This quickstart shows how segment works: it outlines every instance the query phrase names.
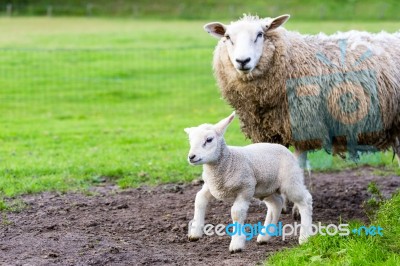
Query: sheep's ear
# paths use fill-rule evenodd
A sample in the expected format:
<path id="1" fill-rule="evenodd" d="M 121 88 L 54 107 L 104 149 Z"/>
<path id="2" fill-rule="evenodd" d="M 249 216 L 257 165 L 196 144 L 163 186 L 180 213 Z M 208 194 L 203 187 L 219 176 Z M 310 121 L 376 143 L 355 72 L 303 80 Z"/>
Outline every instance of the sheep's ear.
<path id="1" fill-rule="evenodd" d="M 232 122 L 235 116 L 235 112 L 233 112 L 229 117 L 225 118 L 216 124 L 215 127 L 216 132 L 220 135 L 223 135 L 225 132 L 230 123 Z"/>
<path id="2" fill-rule="evenodd" d="M 226 26 L 223 24 L 219 22 L 212 22 L 207 24 L 203 27 L 205 31 L 206 31 L 214 37 L 218 38 L 219 39 L 223 37 L 225 33 L 226 29 Z"/>
<path id="3" fill-rule="evenodd" d="M 264 27 L 265 27 L 265 31 L 268 31 L 273 30 L 283 25 L 290 17 L 290 15 L 286 14 L 284 15 L 282 15 L 275 18 L 270 18 L 266 19 L 266 23 Z"/>
<path id="4" fill-rule="evenodd" d="M 187 134 L 191 134 L 190 133 L 192 130 L 192 128 L 185 128 L 184 130 Z"/>

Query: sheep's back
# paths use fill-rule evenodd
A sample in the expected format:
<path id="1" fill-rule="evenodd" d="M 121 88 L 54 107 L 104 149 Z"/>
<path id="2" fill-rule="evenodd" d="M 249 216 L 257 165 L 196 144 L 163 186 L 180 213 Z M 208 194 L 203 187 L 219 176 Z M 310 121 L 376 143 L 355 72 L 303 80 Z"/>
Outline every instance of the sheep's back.
<path id="1" fill-rule="evenodd" d="M 400 73 L 397 66 L 400 66 L 400 35 L 383 33 L 375 34 L 357 32 L 341 33 L 331 36 L 318 35 L 314 36 L 306 36 L 285 31 L 280 31 L 273 36 L 276 48 L 271 66 L 262 56 L 254 78 L 240 78 L 230 62 L 227 52 L 222 42 L 218 44 L 214 54 L 214 70 L 222 95 L 237 112 L 240 118 L 242 131 L 254 142 L 266 142 L 279 143 L 287 146 L 292 145 L 301 150 L 306 150 L 335 147 L 338 152 L 346 150 L 348 143 L 348 134 L 356 133 L 358 145 L 371 145 L 384 149 L 390 146 L 395 136 L 400 135 Z M 345 89 L 359 91 L 361 82 L 371 85 L 375 84 L 377 102 L 368 110 L 369 117 L 351 127 L 337 123 L 326 115 L 329 105 L 328 99 L 338 99 Z M 315 88 L 328 87 L 323 84 L 340 88 L 336 91 L 320 93 Z M 352 84 L 346 77 L 354 80 L 360 84 Z M 361 107 L 368 103 L 361 98 Z"/>

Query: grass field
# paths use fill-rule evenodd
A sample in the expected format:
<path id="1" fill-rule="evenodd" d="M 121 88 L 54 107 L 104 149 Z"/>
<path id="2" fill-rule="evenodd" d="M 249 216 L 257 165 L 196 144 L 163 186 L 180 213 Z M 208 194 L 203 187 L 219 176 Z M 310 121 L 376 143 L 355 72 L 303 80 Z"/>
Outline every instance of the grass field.
<path id="1" fill-rule="evenodd" d="M 2 60 L 0 68 L 0 108 L 2 129 L 0 133 L 0 195 L 6 196 L 50 190 L 67 190 L 85 187 L 106 180 L 113 180 L 123 187 L 149 183 L 188 181 L 198 176 L 202 169 L 187 166 L 186 159 L 188 144 L 183 128 L 201 123 L 216 121 L 230 112 L 230 108 L 220 97 L 211 69 L 212 52 L 217 40 L 208 36 L 202 29 L 203 22 L 112 20 L 108 19 L 36 18 L 3 19 L 0 23 L 3 33 L 0 37 L 0 53 Z M 338 30 L 356 29 L 378 31 L 382 29 L 394 31 L 400 28 L 400 23 L 347 23 L 325 22 L 320 24 L 291 21 L 286 27 L 306 33 L 331 32 Z M 315 170 L 330 170 L 355 165 L 319 152 L 311 155 L 311 163 Z M 238 145 L 249 143 L 242 137 L 237 120 L 226 135 L 228 143 Z M 385 164 L 391 165 L 391 153 L 363 157 L 361 163 L 369 162 L 374 165 Z"/>
<path id="2" fill-rule="evenodd" d="M 214 122 L 230 113 L 231 109 L 221 98 L 211 70 L 212 51 L 217 41 L 202 31 L 203 21 L 140 21 L 116 19 L 32 18 L 2 18 L 0 22 L 2 33 L 0 37 L 0 88 L 0 209 L 6 208 L 1 198 L 50 190 L 64 191 L 84 188 L 107 180 L 115 182 L 123 187 L 170 182 L 188 181 L 199 176 L 201 169 L 189 166 L 186 161 L 188 143 L 183 128 L 206 122 Z M 395 264 L 397 258 L 393 253 L 399 246 L 398 239 L 391 238 L 384 242 L 367 239 L 361 243 L 317 239 L 306 246 L 277 255 L 270 263 L 281 264 L 282 258 L 292 258 L 286 261 L 306 264 L 314 260 L 315 265 L 321 265 L 332 259 L 331 263 L 360 265 L 367 261 L 351 260 L 365 254 L 356 250 L 373 251 L 384 245 L 388 247 L 380 256 Z M 307 22 L 289 21 L 287 28 L 305 33 L 332 32 L 351 29 L 378 31 L 383 29 L 392 32 L 400 28 L 400 22 L 369 23 L 347 22 Z M 357 165 L 326 155 L 323 151 L 311 154 L 311 164 L 315 170 L 337 170 Z M 362 157 L 360 164 L 383 165 L 400 174 L 396 164 L 391 161 L 392 153 L 377 154 Z M 226 134 L 227 142 L 234 145 L 249 143 L 240 132 L 237 120 Z M 391 214 L 389 202 L 378 218 L 398 236 L 398 227 L 388 225 L 397 221 L 398 213 Z M 354 257 L 344 257 L 344 249 Z M 392 202 L 398 206 L 398 200 Z"/>
<path id="3" fill-rule="evenodd" d="M 371 222 L 371 225 L 379 226 L 385 229 L 382 237 L 378 236 L 365 235 L 339 236 L 337 235 L 330 237 L 319 235 L 311 238 L 309 242 L 304 245 L 282 251 L 275 254 L 268 259 L 265 264 L 270 265 L 288 266 L 295 265 L 391 265 L 399 265 L 400 261 L 400 243 L 399 239 L 400 231 L 399 221 L 400 217 L 400 193 L 397 193 L 390 201 L 386 201 L 380 208 L 375 217 Z M 357 222 L 351 222 L 349 228 L 356 228 L 364 224 Z"/>

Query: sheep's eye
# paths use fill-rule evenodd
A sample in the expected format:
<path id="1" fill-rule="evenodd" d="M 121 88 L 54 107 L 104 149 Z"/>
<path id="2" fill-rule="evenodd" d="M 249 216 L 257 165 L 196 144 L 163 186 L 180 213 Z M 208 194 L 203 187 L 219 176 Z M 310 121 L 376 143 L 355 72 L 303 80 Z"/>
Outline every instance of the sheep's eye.
<path id="1" fill-rule="evenodd" d="M 256 38 L 256 42 L 259 38 L 262 38 L 263 37 L 263 33 L 261 32 L 259 32 Z"/>
<path id="2" fill-rule="evenodd" d="M 234 44 L 229 35 L 226 35 L 224 36 L 226 40 L 230 41 L 230 42 L 233 46 Z"/>

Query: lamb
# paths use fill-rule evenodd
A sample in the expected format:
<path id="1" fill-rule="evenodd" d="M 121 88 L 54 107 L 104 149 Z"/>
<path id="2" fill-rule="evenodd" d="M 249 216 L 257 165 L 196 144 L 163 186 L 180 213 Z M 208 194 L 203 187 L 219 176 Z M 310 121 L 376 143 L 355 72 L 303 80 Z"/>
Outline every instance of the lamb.
<path id="1" fill-rule="evenodd" d="M 312 213 L 312 197 L 304 185 L 303 176 L 303 171 L 298 164 L 297 160 L 289 150 L 280 144 L 261 143 L 253 144 L 243 147 L 237 147 L 227 146 L 224 140 L 225 130 L 235 117 L 235 112 L 215 125 L 203 124 L 197 127 L 186 128 L 185 132 L 189 135 L 190 149 L 188 156 L 188 160 L 191 165 L 203 165 L 203 176 L 204 183 L 202 189 L 196 194 L 194 216 L 189 228 L 188 237 L 190 241 L 198 240 L 203 234 L 203 229 L 207 204 L 212 197 L 222 200 L 233 200 L 231 211 L 232 221 L 244 225 L 250 200 L 254 197 L 264 201 L 268 208 L 264 226 L 271 224 L 277 224 L 283 205 L 283 196 L 294 203 L 300 212 L 301 220 L 299 243 L 304 243 L 311 233 Z M 245 246 L 246 236 L 236 234 L 232 236 L 229 249 L 232 253 L 242 251 Z M 272 237 L 264 232 L 257 237 L 257 243 L 263 244 Z"/>
<path id="2" fill-rule="evenodd" d="M 400 32 L 391 34 L 384 32 L 375 34 L 357 31 L 341 32 L 328 36 L 321 33 L 317 35 L 302 35 L 296 32 L 288 31 L 281 26 L 289 19 L 290 15 L 284 15 L 273 18 L 259 18 L 258 16 L 244 15 L 241 19 L 228 25 L 217 22 L 205 24 L 204 29 L 219 40 L 214 52 L 213 69 L 222 95 L 236 111 L 240 118 L 242 131 L 254 142 L 270 142 L 295 147 L 295 155 L 301 155 L 308 151 L 324 148 L 327 152 L 341 155 L 347 150 L 352 158 L 357 159 L 359 152 L 385 150 L 391 147 L 400 157 L 400 148 L 395 149 L 395 144 L 400 135 Z"/>

